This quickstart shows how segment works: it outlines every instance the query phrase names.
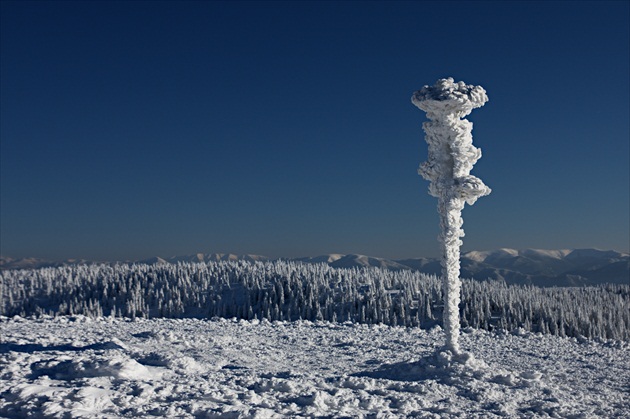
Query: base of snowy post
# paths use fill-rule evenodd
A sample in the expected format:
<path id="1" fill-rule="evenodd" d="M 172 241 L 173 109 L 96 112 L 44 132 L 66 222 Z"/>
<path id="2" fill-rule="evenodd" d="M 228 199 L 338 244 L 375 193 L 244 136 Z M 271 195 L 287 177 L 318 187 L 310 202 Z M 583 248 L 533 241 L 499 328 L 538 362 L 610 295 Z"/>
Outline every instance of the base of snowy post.
<path id="1" fill-rule="evenodd" d="M 459 332 L 460 328 L 459 309 L 461 282 L 459 278 L 461 238 L 464 234 L 461 213 L 465 203 L 472 205 L 479 197 L 490 194 L 491 190 L 477 177 L 470 175 L 473 165 L 481 156 L 481 151 L 472 144 L 472 123 L 464 119 L 473 109 L 483 106 L 488 99 L 485 90 L 479 86 L 466 85 L 462 82 L 455 83 L 452 78 L 438 80 L 434 86 L 425 86 L 413 94 L 412 103 L 427 113 L 428 121 L 422 124 L 426 134 L 425 139 L 428 144 L 428 159 L 418 168 L 418 173 L 425 179 L 430 181 L 429 193 L 438 199 L 438 211 L 440 215 L 441 232 L 439 238 L 441 245 L 441 261 L 444 286 L 444 327 L 446 335 L 446 354 L 450 353 L 450 360 L 466 362 L 467 354 L 462 354 L 459 344 Z"/>

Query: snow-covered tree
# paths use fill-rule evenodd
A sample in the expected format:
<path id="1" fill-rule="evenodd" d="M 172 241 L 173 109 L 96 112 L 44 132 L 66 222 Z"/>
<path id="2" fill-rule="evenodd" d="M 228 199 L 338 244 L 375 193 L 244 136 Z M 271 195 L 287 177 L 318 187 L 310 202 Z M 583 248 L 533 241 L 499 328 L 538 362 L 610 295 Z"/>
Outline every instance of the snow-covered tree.
<path id="1" fill-rule="evenodd" d="M 280 261 L 262 263 L 258 262 L 219 261 L 221 262 L 165 264 L 157 266 L 140 264 L 84 265 L 37 269 L 0 271 L 0 316 L 69 315 L 128 317 L 185 317 L 208 318 L 216 316 L 294 321 L 299 319 L 394 324 L 401 326 L 431 328 L 443 311 L 442 282 L 435 276 L 409 271 L 392 271 L 376 268 L 336 269 L 324 264 L 314 265 Z M 548 288 L 507 284 L 503 281 L 478 281 L 462 279 L 461 325 L 478 328 L 514 330 L 520 328 L 533 332 L 591 338 L 630 340 L 630 285 L 611 284 L 594 287 Z M 280 295 L 281 290 L 284 294 L 284 304 Z"/>

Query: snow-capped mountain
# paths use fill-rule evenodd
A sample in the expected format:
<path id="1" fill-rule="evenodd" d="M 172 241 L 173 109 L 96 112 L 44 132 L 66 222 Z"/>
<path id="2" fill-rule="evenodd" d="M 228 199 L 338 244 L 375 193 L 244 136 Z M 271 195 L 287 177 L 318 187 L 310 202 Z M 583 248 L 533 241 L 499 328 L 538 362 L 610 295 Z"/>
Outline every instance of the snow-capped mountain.
<path id="1" fill-rule="evenodd" d="M 250 262 L 270 260 L 269 258 L 260 255 L 246 254 L 218 253 L 205 254 L 203 253 L 195 253 L 197 254 L 174 256 L 164 259 L 158 257 L 142 261 L 140 261 L 148 264 L 159 263 L 196 262 L 197 263 L 215 261 L 231 261 L 242 260 Z"/>
<path id="2" fill-rule="evenodd" d="M 541 286 L 579 286 L 606 283 L 630 284 L 630 256 L 626 253 L 609 250 L 587 249 L 569 249 L 553 250 L 530 249 L 518 250 L 505 248 L 489 251 L 471 251 L 461 255 L 461 277 L 482 280 L 503 280 L 510 284 L 525 284 Z M 441 275 L 441 266 L 438 258 L 422 258 L 394 260 L 357 254 L 334 254 L 297 258 L 291 260 L 306 263 L 324 263 L 336 268 L 375 267 L 396 270 L 408 269 L 430 274 Z M 158 256 L 138 261 L 136 263 L 156 264 L 186 262 L 230 261 L 242 260 L 250 262 L 272 260 L 262 255 L 221 253 L 199 253 L 189 255 L 175 256 L 164 258 Z M 59 262 L 33 258 L 15 259 L 0 256 L 0 269 L 29 269 L 52 266 L 60 266 L 87 263 L 92 261 L 70 259 Z"/>
<path id="3" fill-rule="evenodd" d="M 342 254 L 329 254 L 313 257 L 305 257 L 294 259 L 292 260 L 308 263 L 315 263 L 313 264 L 321 263 L 325 263 L 329 264 L 334 262 L 346 256 Z"/>
<path id="4" fill-rule="evenodd" d="M 45 267 L 55 267 L 72 265 L 96 263 L 98 262 L 84 259 L 68 259 L 61 261 L 56 261 L 45 259 L 29 257 L 30 258 L 15 258 L 0 256 L 0 270 L 17 269 L 35 269 Z"/>
<path id="5" fill-rule="evenodd" d="M 127 263 L 150 264 L 148 265 L 185 262 L 233 261 L 242 260 L 250 262 L 271 260 L 268 257 L 259 255 L 247 254 L 215 253 L 208 254 L 200 253 L 189 255 L 173 256 L 166 258 L 156 256 L 135 261 L 120 261 L 106 262 L 82 259 L 69 259 L 61 261 L 54 261 L 46 259 L 36 258 L 15 258 L 0 256 L 0 270 L 17 269 L 35 269 L 45 267 L 55 267 L 84 264 L 103 263 Z"/>
<path id="6" fill-rule="evenodd" d="M 387 259 L 356 254 L 343 255 L 337 254 L 331 254 L 308 259 L 310 259 L 309 263 L 317 263 L 318 260 L 322 261 L 327 260 L 327 262 L 331 267 L 340 268 L 363 267 L 376 267 L 394 270 L 409 269 L 408 267 L 392 260 Z"/>
<path id="7" fill-rule="evenodd" d="M 605 251 L 596 249 L 556 250 L 526 249 L 522 250 L 508 249 L 499 249 L 491 251 L 472 251 L 463 254 L 461 258 L 461 277 L 482 280 L 503 280 L 511 284 L 525 284 L 541 286 L 572 286 L 591 285 L 603 283 L 630 283 L 630 258 L 628 254 L 614 251 Z M 334 267 L 360 267 L 373 266 L 395 270 L 404 269 L 416 270 L 424 273 L 441 275 L 441 267 L 439 259 L 425 258 L 394 260 L 356 255 L 324 255 L 318 257 L 297 259 L 309 263 L 326 263 Z"/>
<path id="8" fill-rule="evenodd" d="M 612 251 L 604 251 L 596 249 L 556 250 L 524 249 L 526 250 L 501 249 L 489 252 L 470 252 L 463 254 L 461 259 L 462 269 L 462 276 L 477 279 L 502 279 L 509 283 L 529 284 L 541 286 L 565 286 L 588 285 L 613 282 L 626 284 L 630 283 L 630 258 L 628 254 Z"/>

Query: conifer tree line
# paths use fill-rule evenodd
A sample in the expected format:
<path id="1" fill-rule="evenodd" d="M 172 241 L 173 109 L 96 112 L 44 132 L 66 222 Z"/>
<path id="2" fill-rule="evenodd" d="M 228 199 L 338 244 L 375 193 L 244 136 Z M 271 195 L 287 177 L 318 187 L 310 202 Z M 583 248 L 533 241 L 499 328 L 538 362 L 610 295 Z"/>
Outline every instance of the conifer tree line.
<path id="1" fill-rule="evenodd" d="M 376 268 L 333 268 L 325 264 L 313 265 L 290 261 L 256 262 L 233 261 L 221 261 L 209 263 L 81 265 L 24 270 L 8 270 L 0 273 L 0 316 L 76 315 L 136 318 L 177 317 L 259 319 L 286 321 L 299 320 L 371 323 L 428 328 L 441 323 L 443 306 L 442 283 L 438 277 L 408 270 L 394 271 Z M 610 284 L 592 287 L 541 288 L 532 286 L 508 285 L 501 281 L 485 281 L 463 280 L 460 307 L 461 326 L 490 330 L 499 329 L 510 331 L 518 329 L 561 336 L 630 340 L 630 285 Z"/>

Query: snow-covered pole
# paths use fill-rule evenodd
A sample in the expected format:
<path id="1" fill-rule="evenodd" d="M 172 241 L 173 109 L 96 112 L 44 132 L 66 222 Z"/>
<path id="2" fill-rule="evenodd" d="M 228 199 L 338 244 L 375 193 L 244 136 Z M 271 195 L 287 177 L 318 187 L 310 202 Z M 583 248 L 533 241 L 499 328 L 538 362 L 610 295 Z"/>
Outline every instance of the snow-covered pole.
<path id="1" fill-rule="evenodd" d="M 461 282 L 459 278 L 461 238 L 464 234 L 461 213 L 465 203 L 471 205 L 481 196 L 488 195 L 491 191 L 480 179 L 469 174 L 473 166 L 481 156 L 481 151 L 472 144 L 472 123 L 464 118 L 475 108 L 483 106 L 488 99 L 485 90 L 480 86 L 467 85 L 462 82 L 455 83 L 452 78 L 438 80 L 433 86 L 425 86 L 413 94 L 411 103 L 427 113 L 428 121 L 423 123 L 423 129 L 426 134 L 425 139 L 428 144 L 428 160 L 420 165 L 418 172 L 424 179 L 430 181 L 429 194 L 438 198 L 438 210 L 440 217 L 441 232 L 439 238 L 441 245 L 441 261 L 444 286 L 444 314 L 443 321 L 446 334 L 446 347 L 455 354 L 460 354 L 459 341 L 460 322 L 459 317 L 459 309 Z"/>

